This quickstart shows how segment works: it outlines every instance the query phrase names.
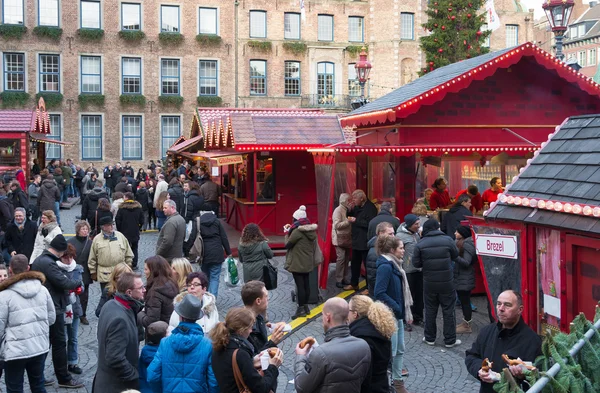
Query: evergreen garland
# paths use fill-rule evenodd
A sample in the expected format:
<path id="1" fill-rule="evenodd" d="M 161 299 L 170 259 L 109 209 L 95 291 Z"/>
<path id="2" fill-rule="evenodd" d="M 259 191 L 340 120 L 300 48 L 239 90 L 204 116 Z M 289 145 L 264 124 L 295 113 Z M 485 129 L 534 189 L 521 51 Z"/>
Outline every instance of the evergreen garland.
<path id="1" fill-rule="evenodd" d="M 197 103 L 199 106 L 206 107 L 218 107 L 222 105 L 222 98 L 218 96 L 198 96 L 197 99 Z"/>
<path id="2" fill-rule="evenodd" d="M 27 27 L 19 25 L 8 25 L 0 24 L 0 36 L 4 37 L 5 38 L 10 38 L 21 39 L 23 35 L 27 32 Z"/>
<path id="3" fill-rule="evenodd" d="M 177 32 L 163 32 L 159 34 L 159 40 L 162 44 L 167 45 L 178 45 L 182 43 L 184 39 L 183 35 L 181 33 Z"/>
<path id="4" fill-rule="evenodd" d="M 299 42 L 297 41 L 295 42 L 285 42 L 281 45 L 285 50 L 296 55 L 300 55 L 304 54 L 307 50 L 307 44 L 303 42 Z"/>
<path id="5" fill-rule="evenodd" d="M 170 95 L 160 95 L 159 98 L 159 102 L 163 105 L 170 105 L 175 106 L 178 108 L 183 104 L 184 98 L 180 96 Z"/>
<path id="6" fill-rule="evenodd" d="M 82 39 L 86 40 L 91 41 L 101 40 L 104 36 L 104 30 L 100 29 L 81 28 L 77 30 L 77 32 L 78 36 Z"/>
<path id="7" fill-rule="evenodd" d="M 120 103 L 123 105 L 130 105 L 145 106 L 146 102 L 146 99 L 144 95 L 132 94 L 124 94 L 120 95 Z"/>
<path id="8" fill-rule="evenodd" d="M 40 97 L 43 97 L 45 102 L 46 108 L 49 109 L 55 108 L 59 107 L 62 103 L 63 99 L 63 94 L 59 93 L 45 92 L 41 92 L 36 94 L 36 101 L 38 101 Z"/>
<path id="9" fill-rule="evenodd" d="M 99 106 L 103 106 L 105 101 L 105 96 L 100 94 L 87 94 L 83 93 L 85 94 L 80 94 L 78 97 L 78 101 L 81 108 L 85 109 L 90 105 Z"/>
<path id="10" fill-rule="evenodd" d="M 420 45 L 426 56 L 426 67 L 419 71 L 420 76 L 441 67 L 489 52 L 489 48 L 482 46 L 485 40 L 492 32 L 480 30 L 485 21 L 485 14 L 479 12 L 483 7 L 485 0 L 435 0 L 426 11 L 428 21 L 421 25 L 431 33 L 427 36 L 420 37 Z"/>
<path id="11" fill-rule="evenodd" d="M 247 42 L 248 46 L 262 52 L 271 52 L 272 50 L 272 43 L 269 41 L 265 41 L 251 40 Z"/>
<path id="12" fill-rule="evenodd" d="M 222 39 L 219 35 L 213 34 L 200 34 L 196 35 L 196 41 L 201 44 L 205 46 L 218 46 L 222 43 Z"/>
<path id="13" fill-rule="evenodd" d="M 347 52 L 351 57 L 355 57 L 359 55 L 361 53 L 363 46 L 365 47 L 365 52 L 369 53 L 368 52 L 368 47 L 367 45 L 350 45 L 345 48 Z"/>
<path id="14" fill-rule="evenodd" d="M 132 42 L 139 41 L 145 38 L 145 34 L 143 31 L 139 30 L 120 30 L 118 34 L 120 38 L 124 39 L 126 41 Z"/>
<path id="15" fill-rule="evenodd" d="M 25 106 L 28 102 L 31 95 L 25 92 L 7 91 L 3 91 L 5 92 L 0 93 L 0 99 L 2 102 L 2 108 L 17 108 Z"/>
<path id="16" fill-rule="evenodd" d="M 51 39 L 55 41 L 59 41 L 61 37 L 63 32 L 62 28 L 57 27 L 45 26 L 36 26 L 33 30 L 33 34 L 37 35 L 39 37 L 45 37 Z"/>

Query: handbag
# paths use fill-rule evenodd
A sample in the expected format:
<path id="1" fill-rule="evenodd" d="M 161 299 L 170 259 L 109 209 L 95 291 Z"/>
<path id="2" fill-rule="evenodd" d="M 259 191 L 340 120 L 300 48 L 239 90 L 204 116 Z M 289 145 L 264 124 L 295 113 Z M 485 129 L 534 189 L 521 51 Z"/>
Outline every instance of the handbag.
<path id="1" fill-rule="evenodd" d="M 324 260 L 324 256 L 321 249 L 320 248 L 318 240 L 315 239 L 314 242 L 314 262 L 315 266 L 320 265 Z"/>
<path id="2" fill-rule="evenodd" d="M 237 386 L 240 393 L 252 393 L 244 382 L 242 374 L 237 363 L 237 353 L 240 349 L 235 349 L 233 353 L 232 361 L 232 365 L 234 377 Z"/>
<path id="3" fill-rule="evenodd" d="M 263 281 L 267 290 L 273 290 L 277 288 L 278 280 L 278 270 L 268 259 L 267 262 L 263 267 Z"/>
<path id="4" fill-rule="evenodd" d="M 98 212 L 96 209 L 95 216 L 95 223 L 94 228 L 90 231 L 90 235 L 93 239 L 98 233 Z"/>

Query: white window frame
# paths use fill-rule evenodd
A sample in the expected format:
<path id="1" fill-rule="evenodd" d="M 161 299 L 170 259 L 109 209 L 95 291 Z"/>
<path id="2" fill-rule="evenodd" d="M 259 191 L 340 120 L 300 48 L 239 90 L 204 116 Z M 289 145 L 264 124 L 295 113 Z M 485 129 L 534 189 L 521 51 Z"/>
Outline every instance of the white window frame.
<path id="1" fill-rule="evenodd" d="M 519 41 L 518 42 L 519 36 L 519 25 L 511 24 L 506 24 L 505 27 L 505 44 L 506 48 L 517 46 Z"/>
<path id="2" fill-rule="evenodd" d="M 318 35 L 318 41 L 323 41 L 330 42 L 334 41 L 334 37 L 335 25 L 334 15 L 326 14 L 318 14 L 318 27 L 317 31 Z M 325 25 L 330 23 L 325 21 L 331 21 L 331 26 L 329 30 L 329 26 Z"/>
<path id="3" fill-rule="evenodd" d="M 583 50 L 578 52 L 578 58 L 577 56 L 578 64 L 582 67 L 586 67 L 587 65 L 587 51 L 585 50 Z"/>
<path id="4" fill-rule="evenodd" d="M 102 4 L 100 1 L 92 0 L 80 0 L 79 8 L 80 14 L 79 27 L 85 29 L 103 29 L 102 16 Z M 89 25 L 84 26 L 84 19 L 83 4 L 97 4 L 98 7 L 97 26 L 93 26 Z"/>
<path id="5" fill-rule="evenodd" d="M 181 13 L 181 9 L 180 5 L 176 4 L 160 4 L 159 13 L 160 13 L 159 28 L 159 32 L 164 33 L 173 33 L 177 34 L 177 33 L 181 34 L 182 32 L 181 26 L 182 22 Z M 177 10 L 177 16 L 178 20 L 176 28 L 178 30 L 163 30 L 163 10 L 166 8 L 176 8 Z"/>
<path id="6" fill-rule="evenodd" d="M 591 48 L 593 49 L 589 49 L 588 54 L 588 58 L 587 62 L 588 66 L 592 66 L 597 64 L 597 49 L 595 48 Z"/>
<path id="7" fill-rule="evenodd" d="M 285 12 L 284 15 L 284 39 L 289 40 L 301 40 L 301 25 L 302 27 L 301 19 L 301 13 Z M 297 18 L 297 32 L 293 32 L 295 26 L 293 25 L 291 17 L 293 17 L 295 24 Z M 289 29 L 289 34 L 288 32 Z"/>
<path id="8" fill-rule="evenodd" d="M 56 27 L 60 27 L 60 0 L 36 0 L 37 4 L 37 9 L 38 13 L 37 18 L 37 25 L 40 26 Z M 52 6 L 48 7 L 47 6 L 42 9 L 42 2 L 55 3 L 56 5 L 56 23 L 42 23 L 42 16 L 49 19 L 54 16 L 49 14 L 52 12 Z"/>
<path id="9" fill-rule="evenodd" d="M 249 10 L 249 38 L 267 38 L 267 11 L 263 10 Z"/>
<path id="10" fill-rule="evenodd" d="M 2 16 L 1 20 L 2 24 L 10 25 L 25 26 L 25 19 L 26 9 L 25 0 L 1 0 L 1 12 Z M 16 12 L 14 15 L 10 15 L 11 18 L 22 19 L 19 21 L 12 21 L 14 20 L 7 21 L 7 17 L 6 17 L 8 13 L 6 12 L 8 8 L 15 8 L 17 11 L 20 7 L 21 16 L 19 17 Z"/>
<path id="11" fill-rule="evenodd" d="M 364 17 L 360 16 L 348 16 L 348 42 L 364 42 L 365 29 L 364 26 Z M 359 26 L 353 26 L 352 22 L 358 22 Z M 359 34 L 359 36 L 353 36 L 353 34 Z M 361 30 L 355 30 L 355 28 Z"/>
<path id="12" fill-rule="evenodd" d="M 209 7 L 201 6 L 199 7 L 198 8 L 198 34 L 217 35 L 221 34 L 220 33 L 220 28 L 219 21 L 220 17 L 219 8 L 213 7 Z M 202 15 L 201 17 L 202 10 L 213 11 L 215 12 L 215 31 L 213 32 L 202 32 L 201 29 L 203 24 L 202 21 Z"/>
<path id="13" fill-rule="evenodd" d="M 415 14 L 410 12 L 402 12 L 400 16 L 400 38 L 403 40 L 415 40 L 415 31 L 414 26 Z"/>
<path id="14" fill-rule="evenodd" d="M 120 3 L 120 31 L 143 31 L 143 6 L 141 3 L 129 1 L 124 1 Z M 124 8 L 126 6 L 137 6 L 139 9 L 138 15 L 139 17 L 138 23 L 140 27 L 137 29 L 130 29 L 132 28 L 125 29 L 124 18 L 124 13 L 125 15 Z"/>

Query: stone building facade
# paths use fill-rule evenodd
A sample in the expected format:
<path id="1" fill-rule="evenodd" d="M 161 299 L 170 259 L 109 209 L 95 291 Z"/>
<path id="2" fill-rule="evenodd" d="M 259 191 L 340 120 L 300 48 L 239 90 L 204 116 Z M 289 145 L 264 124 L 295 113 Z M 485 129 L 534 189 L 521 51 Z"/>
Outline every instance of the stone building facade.
<path id="1" fill-rule="evenodd" d="M 367 47 L 373 68 L 365 95 L 377 98 L 415 79 L 423 61 L 418 39 L 427 32 L 420 26 L 425 20 L 426 0 L 408 2 L 400 0 L 305 0 L 302 12 L 298 0 L 21 0 L 3 0 L 1 4 L 0 46 L 3 75 L 0 98 L 4 107 L 32 107 L 37 94 L 43 94 L 51 107 L 53 134 L 56 139 L 74 142 L 73 146 L 49 148 L 48 158 L 68 157 L 78 162 L 109 163 L 131 161 L 134 166 L 162 157 L 178 136 L 187 134 L 197 106 L 262 107 L 319 107 L 335 112 L 349 111 L 351 102 L 361 95 L 360 87 L 355 80 L 354 64 L 363 45 Z M 496 0 L 496 8 L 504 26 L 492 33 L 491 50 L 506 47 L 506 25 L 517 25 L 516 44 L 533 39 L 531 14 L 512 0 Z"/>

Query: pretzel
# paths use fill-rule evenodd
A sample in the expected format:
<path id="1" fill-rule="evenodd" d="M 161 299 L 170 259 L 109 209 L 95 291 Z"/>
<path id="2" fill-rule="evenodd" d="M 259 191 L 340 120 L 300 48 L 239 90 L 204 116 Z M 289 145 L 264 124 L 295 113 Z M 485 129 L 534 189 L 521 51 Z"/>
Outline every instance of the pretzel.
<path id="1" fill-rule="evenodd" d="M 537 368 L 536 367 L 528 365 L 526 363 L 519 359 L 511 359 L 505 354 L 503 354 L 502 357 L 503 360 L 507 365 L 512 366 L 522 365 L 526 367 L 529 370 L 534 370 Z"/>
<path id="2" fill-rule="evenodd" d="M 307 337 L 300 342 L 299 345 L 300 348 L 303 349 L 308 345 L 309 346 L 311 346 L 316 342 L 314 338 L 312 337 Z"/>
<path id="3" fill-rule="evenodd" d="M 277 355 L 278 351 L 278 349 L 276 348 L 269 348 L 267 351 L 270 357 L 273 358 Z"/>
<path id="4" fill-rule="evenodd" d="M 481 369 L 485 372 L 489 372 L 489 369 L 490 371 L 493 365 L 493 362 L 490 362 L 488 358 L 485 358 L 482 363 L 482 365 Z"/>

